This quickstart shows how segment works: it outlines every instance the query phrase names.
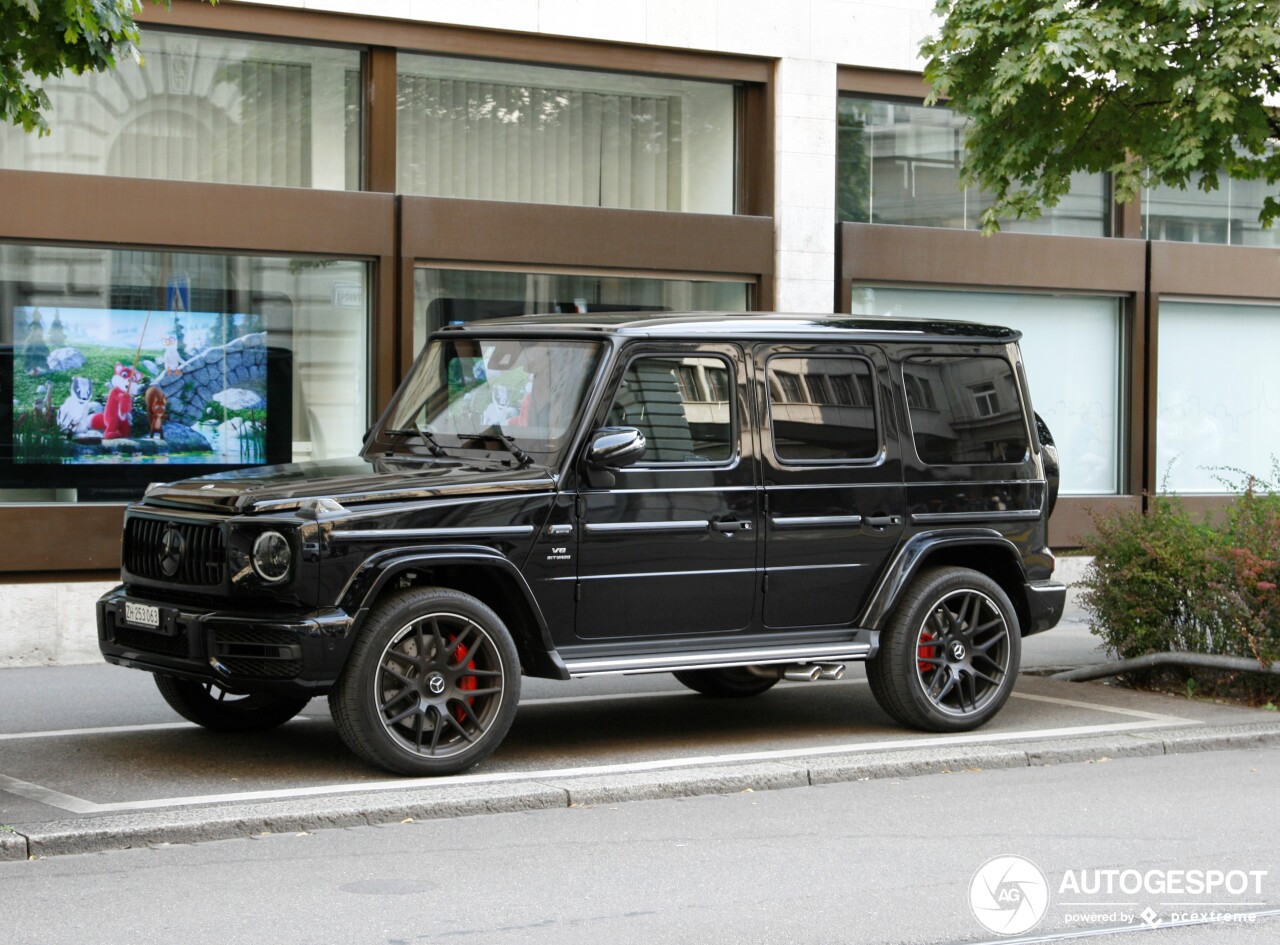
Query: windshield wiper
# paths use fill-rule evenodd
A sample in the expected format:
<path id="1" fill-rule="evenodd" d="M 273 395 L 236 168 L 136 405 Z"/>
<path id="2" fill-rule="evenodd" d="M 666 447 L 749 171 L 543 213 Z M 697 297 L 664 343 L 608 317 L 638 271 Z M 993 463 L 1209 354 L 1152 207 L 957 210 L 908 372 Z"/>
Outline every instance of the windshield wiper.
<path id="1" fill-rule="evenodd" d="M 448 454 L 438 443 L 432 434 L 420 428 L 416 421 L 410 420 L 411 429 L 388 429 L 384 432 L 395 435 L 415 435 L 425 443 L 431 455 L 438 458 L 448 458 Z"/>
<path id="2" fill-rule="evenodd" d="M 519 464 L 518 469 L 534 463 L 533 457 L 520 446 L 512 436 L 497 430 L 489 432 L 479 433 L 460 433 L 456 435 L 461 439 L 498 440 L 510 452 Z"/>

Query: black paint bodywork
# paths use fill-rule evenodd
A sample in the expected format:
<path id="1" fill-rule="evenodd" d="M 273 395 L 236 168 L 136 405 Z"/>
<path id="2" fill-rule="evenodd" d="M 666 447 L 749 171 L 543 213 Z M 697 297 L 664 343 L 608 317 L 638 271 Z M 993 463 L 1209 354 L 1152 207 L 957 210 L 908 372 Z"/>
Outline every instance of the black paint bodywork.
<path id="1" fill-rule="evenodd" d="M 556 467 L 529 466 L 497 444 L 444 458 L 383 430 L 394 401 L 357 458 L 237 471 L 159 486 L 127 511 L 122 584 L 98 602 L 100 648 L 108 662 L 210 682 L 232 691 L 280 690 L 320 694 L 332 687 L 369 610 L 383 594 L 405 585 L 450 585 L 485 600 L 512 630 L 526 674 L 560 678 L 591 671 L 660 671 L 683 654 L 711 654 L 719 665 L 785 645 L 801 652 L 857 642 L 868 657 L 900 594 L 922 566 L 957 563 L 985 572 L 1001 583 L 1016 607 L 1023 635 L 1050 628 L 1061 616 L 1066 591 L 1053 581 L 1046 526 L 1056 492 L 1056 457 L 1042 444 L 1029 403 L 1022 403 L 1029 449 L 1021 462 L 976 466 L 928 466 L 915 455 L 902 379 L 902 361 L 919 355 L 980 354 L 1019 362 L 1016 331 L 962 323 L 845 317 L 635 313 L 600 316 L 534 316 L 445 329 L 478 337 L 592 339 L 605 349 L 573 441 Z M 726 461 L 673 466 L 632 466 L 593 476 L 583 459 L 592 432 L 608 425 L 607 409 L 629 360 L 639 354 L 716 356 L 730 365 L 736 442 Z M 796 464 L 775 457 L 765 386 L 766 363 L 778 354 L 856 356 L 872 367 L 880 449 L 866 461 Z M 209 584 L 168 581 L 151 566 L 152 546 L 130 546 L 129 536 L 169 527 L 216 533 L 225 559 Z M 269 586 L 248 565 L 253 539 L 268 528 L 287 535 L 295 553 L 289 578 Z M 160 607 L 159 631 L 130 625 L 122 618 L 126 599 Z"/>

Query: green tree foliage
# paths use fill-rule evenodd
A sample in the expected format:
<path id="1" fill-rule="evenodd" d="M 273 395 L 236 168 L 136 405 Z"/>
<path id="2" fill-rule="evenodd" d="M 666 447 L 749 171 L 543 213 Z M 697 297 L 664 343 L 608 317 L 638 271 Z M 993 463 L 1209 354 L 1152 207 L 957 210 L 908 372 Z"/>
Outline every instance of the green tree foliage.
<path id="1" fill-rule="evenodd" d="M 142 0 L 0 0 L 0 119 L 43 135 L 49 132 L 46 116 L 51 101 L 41 86 L 44 81 L 70 72 L 76 74 L 114 69 L 120 57 L 137 55 L 138 30 L 132 17 L 142 6 Z M 152 0 L 157 3 L 169 7 L 169 0 Z"/>
<path id="2" fill-rule="evenodd" d="M 1120 201 L 1132 200 L 1147 179 L 1176 187 L 1217 188 L 1221 176 L 1280 181 L 1280 155 L 1267 144 L 1280 135 L 1280 122 L 1266 100 L 1280 94 L 1280 0 L 939 0 L 934 11 L 944 22 L 939 32 L 921 45 L 932 102 L 942 99 L 972 120 L 963 175 L 966 181 L 989 190 L 997 200 L 981 214 L 984 233 L 999 230 L 999 217 L 1034 217 L 1067 194 L 1071 172 L 1112 172 Z M 1259 217 L 1264 226 L 1280 215 L 1280 200 L 1268 196 Z"/>

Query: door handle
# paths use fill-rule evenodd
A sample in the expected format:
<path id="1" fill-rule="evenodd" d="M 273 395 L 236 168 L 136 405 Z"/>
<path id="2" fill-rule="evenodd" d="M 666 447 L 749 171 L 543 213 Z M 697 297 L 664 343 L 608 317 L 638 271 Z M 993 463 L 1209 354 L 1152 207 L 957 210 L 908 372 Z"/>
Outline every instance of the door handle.
<path id="1" fill-rule="evenodd" d="M 889 526 L 896 526 L 902 524 L 902 517 L 894 515 L 879 515 L 877 516 L 866 516 L 862 518 L 863 523 L 873 528 L 883 528 Z"/>
<path id="2" fill-rule="evenodd" d="M 711 523 L 710 528 L 715 531 L 731 535 L 739 531 L 751 531 L 752 525 L 750 521 L 726 520 Z"/>

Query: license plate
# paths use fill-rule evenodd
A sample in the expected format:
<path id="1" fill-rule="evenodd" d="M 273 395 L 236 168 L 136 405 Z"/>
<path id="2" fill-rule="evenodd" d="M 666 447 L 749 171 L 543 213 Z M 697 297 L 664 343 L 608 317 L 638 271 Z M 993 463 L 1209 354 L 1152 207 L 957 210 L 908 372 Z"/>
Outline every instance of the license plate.
<path id="1" fill-rule="evenodd" d="M 158 628 L 160 623 L 159 607 L 126 601 L 124 607 L 124 618 L 129 623 L 154 629 Z"/>

